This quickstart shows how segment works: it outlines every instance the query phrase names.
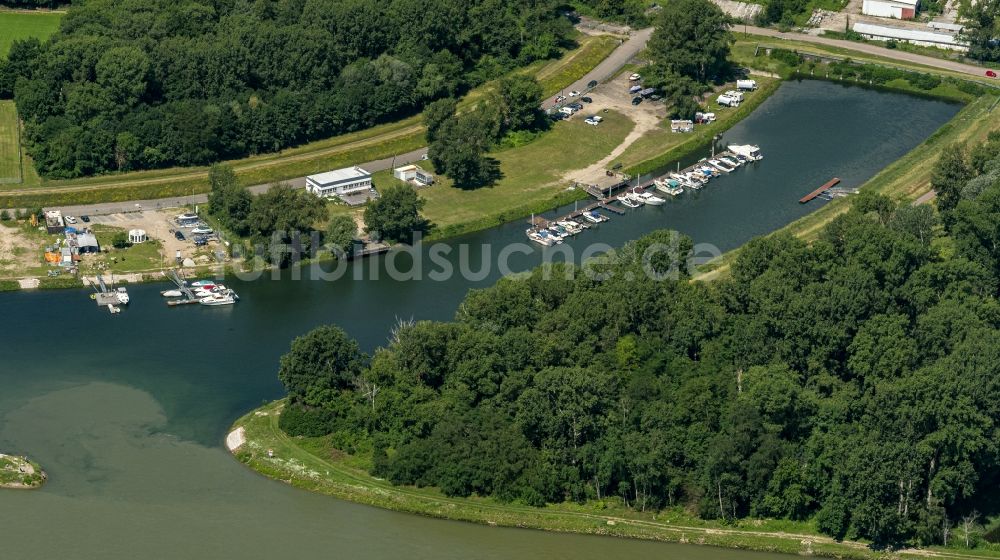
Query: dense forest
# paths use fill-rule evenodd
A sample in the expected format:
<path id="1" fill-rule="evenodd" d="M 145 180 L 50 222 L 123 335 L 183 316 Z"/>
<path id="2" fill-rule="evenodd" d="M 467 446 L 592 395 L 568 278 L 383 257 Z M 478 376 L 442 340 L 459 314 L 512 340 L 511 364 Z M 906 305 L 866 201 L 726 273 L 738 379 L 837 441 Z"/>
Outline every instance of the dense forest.
<path id="1" fill-rule="evenodd" d="M 205 164 L 222 159 L 278 150 L 285 147 L 354 130 L 419 111 L 428 101 L 454 94 L 531 61 L 556 56 L 567 43 L 572 24 L 558 13 L 555 0 L 262 0 L 89 0 L 74 4 L 62 22 L 60 31 L 46 44 L 33 39 L 15 42 L 6 61 L 0 62 L 0 97 L 14 97 L 25 123 L 27 148 L 43 176 L 61 178 L 122 170 Z"/>
<path id="2" fill-rule="evenodd" d="M 726 278 L 708 283 L 650 277 L 669 270 L 674 256 L 650 249 L 661 243 L 683 256 L 691 245 L 668 232 L 655 232 L 582 269 L 559 265 L 470 292 L 453 322 L 402 323 L 394 329 L 390 344 L 369 357 L 338 327 L 322 327 L 294 341 L 278 372 L 290 395 L 280 423 L 288 433 L 328 437 L 340 449 L 370 457 L 374 474 L 397 483 L 436 486 L 450 496 L 485 495 L 526 504 L 611 499 L 645 511 L 680 505 L 723 521 L 748 516 L 815 520 L 820 531 L 836 537 L 870 539 L 875 545 L 961 543 L 974 547 L 980 516 L 996 513 L 1000 486 L 1000 307 L 995 300 L 1000 279 L 1000 135 L 971 149 L 955 145 L 939 162 L 932 182 L 942 193 L 940 212 L 864 192 L 810 244 L 783 233 L 758 239 L 743 247 Z"/>

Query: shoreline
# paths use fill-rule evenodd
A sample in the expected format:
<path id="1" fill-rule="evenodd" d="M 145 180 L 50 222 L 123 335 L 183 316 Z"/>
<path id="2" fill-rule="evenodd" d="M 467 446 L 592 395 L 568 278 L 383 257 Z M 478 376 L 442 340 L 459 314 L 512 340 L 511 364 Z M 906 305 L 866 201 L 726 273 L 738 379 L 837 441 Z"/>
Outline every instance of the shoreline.
<path id="1" fill-rule="evenodd" d="M 24 456 L 9 455 L 0 453 L 0 489 L 27 490 L 37 489 L 44 485 L 48 478 L 45 472 L 38 463 L 32 461 Z"/>
<path id="2" fill-rule="evenodd" d="M 408 514 L 484 525 L 699 545 L 764 552 L 862 560 L 892 557 L 928 557 L 973 558 L 953 550 L 908 549 L 892 552 L 871 550 L 866 543 L 851 541 L 838 542 L 829 537 L 786 529 L 789 523 L 755 519 L 742 519 L 733 527 L 689 517 L 676 510 L 641 513 L 614 506 L 607 502 L 580 504 L 565 503 L 536 507 L 500 503 L 491 499 L 446 497 L 435 489 L 397 486 L 372 476 L 354 463 L 349 456 L 337 454 L 337 459 L 323 459 L 311 449 L 319 438 L 292 438 L 278 428 L 278 417 L 284 405 L 284 399 L 268 403 L 238 418 L 227 433 L 224 444 L 235 459 L 262 476 L 308 491 L 355 503 Z"/>

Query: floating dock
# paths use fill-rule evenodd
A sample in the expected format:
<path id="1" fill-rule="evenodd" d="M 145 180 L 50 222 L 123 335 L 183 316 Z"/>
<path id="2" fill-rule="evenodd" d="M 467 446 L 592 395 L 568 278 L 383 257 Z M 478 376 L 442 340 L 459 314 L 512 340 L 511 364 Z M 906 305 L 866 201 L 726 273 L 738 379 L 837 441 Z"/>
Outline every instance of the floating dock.
<path id="1" fill-rule="evenodd" d="M 799 204 L 804 204 L 826 193 L 842 181 L 838 178 L 833 178 L 822 186 L 806 195 L 799 200 Z"/>

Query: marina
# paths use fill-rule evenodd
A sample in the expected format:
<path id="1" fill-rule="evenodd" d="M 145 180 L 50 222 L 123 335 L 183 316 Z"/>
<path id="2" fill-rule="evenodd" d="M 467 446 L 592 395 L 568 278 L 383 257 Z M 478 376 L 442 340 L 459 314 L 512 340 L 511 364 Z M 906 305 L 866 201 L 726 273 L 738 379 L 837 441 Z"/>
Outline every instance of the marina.
<path id="1" fill-rule="evenodd" d="M 115 289 L 113 276 L 108 284 L 105 281 L 103 275 L 99 275 L 89 284 L 94 288 L 95 292 L 91 294 L 91 299 L 95 300 L 96 304 L 100 307 L 106 307 L 113 316 L 121 312 L 121 306 L 129 305 L 130 297 L 126 289 L 123 285 Z"/>
<path id="2" fill-rule="evenodd" d="M 167 275 L 168 279 L 175 284 L 176 288 L 161 291 L 161 296 L 168 298 L 166 304 L 171 307 L 196 304 L 211 307 L 233 305 L 239 300 L 239 296 L 231 289 L 220 283 L 210 280 L 197 280 L 190 283 L 182 279 L 176 271 L 170 271 Z"/>
<path id="3" fill-rule="evenodd" d="M 835 177 L 817 189 L 802 197 L 799 201 L 800 204 L 805 204 L 816 198 L 824 195 L 830 191 L 834 187 L 840 183 L 840 179 Z"/>
<path id="4" fill-rule="evenodd" d="M 764 158 L 758 145 L 746 144 L 732 144 L 726 151 L 715 153 L 714 146 L 710 156 L 682 169 L 679 161 L 676 171 L 642 181 L 632 186 L 629 179 L 608 185 L 583 185 L 584 189 L 598 200 L 582 208 L 575 208 L 573 212 L 553 220 L 532 216 L 525 234 L 532 241 L 544 246 L 556 245 L 590 227 L 610 219 L 597 211 L 605 210 L 621 216 L 627 214 L 624 208 L 635 209 L 645 205 L 658 206 L 666 204 L 668 200 L 650 191 L 658 191 L 672 198 L 683 194 L 685 189 L 700 190 L 712 179 L 735 171 L 743 165 L 758 162 Z"/>

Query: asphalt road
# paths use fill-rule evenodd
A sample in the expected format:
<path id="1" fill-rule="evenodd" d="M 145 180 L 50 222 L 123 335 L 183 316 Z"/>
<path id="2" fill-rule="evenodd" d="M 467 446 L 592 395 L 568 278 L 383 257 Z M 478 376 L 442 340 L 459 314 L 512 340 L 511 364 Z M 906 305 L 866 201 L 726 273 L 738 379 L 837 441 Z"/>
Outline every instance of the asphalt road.
<path id="1" fill-rule="evenodd" d="M 859 52 L 922 65 L 971 75 L 979 77 L 985 77 L 985 69 L 978 66 L 897 50 L 859 42 L 841 40 L 791 32 L 782 32 L 772 29 L 751 26 L 747 26 L 746 31 L 752 34 L 836 47 L 844 48 Z M 743 26 L 737 25 L 732 31 L 738 36 L 743 29 Z"/>

